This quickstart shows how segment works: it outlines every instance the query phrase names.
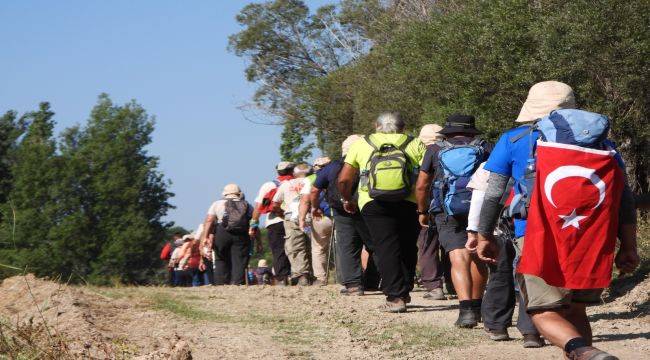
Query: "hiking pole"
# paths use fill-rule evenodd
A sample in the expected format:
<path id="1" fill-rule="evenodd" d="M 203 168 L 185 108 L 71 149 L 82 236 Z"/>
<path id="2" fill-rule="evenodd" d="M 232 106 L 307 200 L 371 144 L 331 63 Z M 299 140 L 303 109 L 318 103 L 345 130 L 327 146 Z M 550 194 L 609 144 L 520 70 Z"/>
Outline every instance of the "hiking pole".
<path id="1" fill-rule="evenodd" d="M 329 282 L 330 260 L 332 253 L 333 253 L 332 248 L 334 246 L 335 242 L 335 222 L 333 216 L 332 218 L 332 230 L 330 236 L 329 242 L 327 259 L 326 276 L 326 286 Z M 335 281 L 337 281 L 336 278 L 336 273 L 335 276 Z"/>

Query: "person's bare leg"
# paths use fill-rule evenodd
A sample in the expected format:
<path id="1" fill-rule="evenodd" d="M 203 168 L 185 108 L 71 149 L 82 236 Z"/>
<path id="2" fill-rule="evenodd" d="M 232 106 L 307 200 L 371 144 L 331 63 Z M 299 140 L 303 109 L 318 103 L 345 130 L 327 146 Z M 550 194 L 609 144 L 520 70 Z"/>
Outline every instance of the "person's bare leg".
<path id="1" fill-rule="evenodd" d="M 471 292 L 471 299 L 482 299 L 485 289 L 488 277 L 488 269 L 485 263 L 478 261 L 474 256 L 470 257 L 471 281 L 472 285 Z"/>
<path id="2" fill-rule="evenodd" d="M 361 263 L 362 269 L 364 272 L 367 268 L 370 255 L 364 246 L 362 249 L 361 254 Z"/>
<path id="3" fill-rule="evenodd" d="M 586 305 L 578 303 L 572 303 L 570 308 L 566 310 L 566 319 L 574 325 L 577 330 L 585 340 L 590 347 L 592 344 L 592 332 L 589 320 L 586 314 Z"/>
<path id="4" fill-rule="evenodd" d="M 564 350 L 566 344 L 569 340 L 583 336 L 578 330 L 566 317 L 564 310 L 549 310 L 547 311 L 532 312 L 531 316 L 533 323 L 540 333 L 545 338 L 554 345 Z"/>
<path id="5" fill-rule="evenodd" d="M 449 256 L 451 264 L 451 278 L 458 297 L 458 301 L 468 300 L 472 300 L 472 276 L 470 266 L 470 255 L 469 251 L 463 248 L 464 249 L 457 249 L 449 252 Z"/>

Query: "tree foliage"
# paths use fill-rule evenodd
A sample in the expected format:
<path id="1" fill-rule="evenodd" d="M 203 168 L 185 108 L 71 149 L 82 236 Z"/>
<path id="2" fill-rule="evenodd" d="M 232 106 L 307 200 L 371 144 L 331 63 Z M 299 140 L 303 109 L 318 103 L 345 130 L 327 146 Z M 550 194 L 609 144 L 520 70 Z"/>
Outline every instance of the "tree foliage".
<path id="1" fill-rule="evenodd" d="M 587 0 L 566 1 L 482 0 L 400 0 L 386 1 L 350 0 L 338 2 L 331 22 L 344 24 L 367 43 L 363 53 L 324 74 L 314 75 L 289 88 L 291 94 L 300 100 L 301 114 L 310 114 L 301 132 L 285 131 L 296 144 L 300 135 L 304 146 L 312 142 L 328 155 L 336 155 L 341 141 L 350 133 L 371 131 L 374 118 L 380 111 L 395 110 L 404 114 L 413 133 L 424 123 L 442 123 L 448 114 L 459 111 L 475 114 L 480 127 L 490 139 L 511 128 L 530 87 L 540 80 L 559 80 L 571 85 L 575 90 L 580 108 L 609 115 L 612 120 L 612 136 L 618 143 L 626 159 L 632 185 L 639 192 L 648 192 L 648 166 L 650 99 L 648 92 L 650 41 L 646 31 L 650 26 L 650 3 L 645 1 Z M 295 125 L 287 121 L 285 130 Z"/>
<path id="2" fill-rule="evenodd" d="M 17 122 L 11 120 L 16 115 L 5 115 L 6 124 L 14 124 L 16 134 L 20 133 L 21 124 L 28 124 L 24 138 L 12 137 L 11 156 L 1 158 L 10 162 L 9 171 L 12 178 L 7 200 L 2 206 L 3 221 L 0 236 L 0 263 L 31 271 L 38 275 L 98 283 L 114 282 L 141 283 L 147 281 L 157 264 L 157 251 L 169 225 L 161 219 L 171 207 L 167 200 L 173 195 L 168 190 L 169 184 L 158 170 L 158 159 L 149 155 L 145 148 L 151 141 L 155 121 L 134 101 L 121 106 L 113 104 L 107 95 L 103 94 L 92 111 L 87 124 L 83 127 L 76 126 L 65 130 L 58 141 L 53 137 L 54 115 L 47 103 L 42 103 L 38 111 L 28 113 Z M 0 131 L 5 122 L 0 122 Z"/>

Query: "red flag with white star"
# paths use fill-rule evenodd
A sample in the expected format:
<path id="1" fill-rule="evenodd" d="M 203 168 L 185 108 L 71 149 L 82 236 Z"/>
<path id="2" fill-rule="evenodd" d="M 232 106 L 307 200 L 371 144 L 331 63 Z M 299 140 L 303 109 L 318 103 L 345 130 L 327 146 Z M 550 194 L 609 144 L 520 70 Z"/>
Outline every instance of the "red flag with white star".
<path id="1" fill-rule="evenodd" d="M 521 260 L 517 269 L 518 273 L 534 275 L 544 279 L 549 285 L 571 289 L 587 289 L 606 288 L 610 283 L 618 226 L 618 213 L 624 181 L 623 173 L 614 157 L 615 150 L 596 150 L 571 145 L 537 141 L 536 179 L 529 210 Z"/>

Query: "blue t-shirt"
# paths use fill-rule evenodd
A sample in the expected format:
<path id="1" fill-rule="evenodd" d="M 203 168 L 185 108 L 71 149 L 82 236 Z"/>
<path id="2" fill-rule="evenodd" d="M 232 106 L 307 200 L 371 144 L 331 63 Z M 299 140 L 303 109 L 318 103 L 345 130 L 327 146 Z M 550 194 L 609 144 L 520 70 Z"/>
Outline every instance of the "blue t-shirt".
<path id="1" fill-rule="evenodd" d="M 529 127 L 524 126 L 509 130 L 502 135 L 492 151 L 484 168 L 489 171 L 508 177 L 512 177 L 515 183 L 514 187 L 515 193 L 519 193 L 519 183 L 523 181 L 529 155 L 531 138 L 534 144 L 539 136 L 538 131 L 532 132 L 532 138 L 528 134 L 517 141 L 513 143 L 511 139 L 521 133 L 529 130 Z M 522 219 L 514 219 L 515 231 L 515 236 L 518 237 L 524 236 L 526 224 L 526 220 Z"/>
<path id="2" fill-rule="evenodd" d="M 321 190 L 326 190 L 331 182 L 336 183 L 339 173 L 343 165 L 343 160 L 334 160 L 318 171 L 313 186 Z"/>

